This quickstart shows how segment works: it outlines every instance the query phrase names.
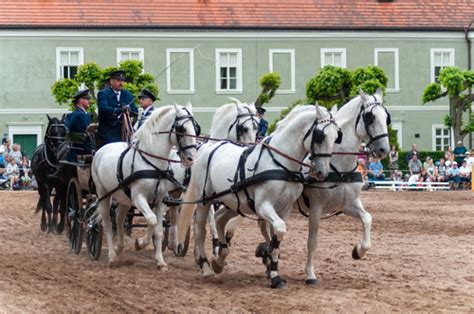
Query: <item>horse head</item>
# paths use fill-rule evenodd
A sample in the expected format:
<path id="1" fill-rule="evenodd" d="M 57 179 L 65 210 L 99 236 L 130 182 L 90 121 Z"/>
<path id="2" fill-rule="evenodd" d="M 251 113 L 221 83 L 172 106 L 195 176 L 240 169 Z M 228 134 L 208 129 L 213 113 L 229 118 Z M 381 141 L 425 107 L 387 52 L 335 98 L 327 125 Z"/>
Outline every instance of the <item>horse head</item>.
<path id="1" fill-rule="evenodd" d="M 387 156 L 390 150 L 388 130 L 388 126 L 391 122 L 391 115 L 383 104 L 383 93 L 381 89 L 378 89 L 374 95 L 367 95 L 362 90 L 358 91 L 361 98 L 361 106 L 359 115 L 357 116 L 356 131 L 358 135 L 364 138 L 369 139 L 368 146 L 372 155 L 376 158 L 381 159 Z"/>
<path id="2" fill-rule="evenodd" d="M 48 125 L 46 129 L 44 141 L 48 148 L 53 151 L 57 151 L 61 143 L 64 142 L 66 135 L 66 131 L 63 119 L 61 120 L 55 117 L 51 117 L 47 114 L 48 121 Z"/>
<path id="3" fill-rule="evenodd" d="M 329 112 L 326 108 L 316 105 L 315 104 L 316 117 L 310 129 L 305 133 L 304 142 L 305 150 L 310 153 L 311 164 L 313 168 L 309 174 L 319 180 L 324 180 L 330 171 L 330 163 L 335 142 L 339 144 L 342 138 L 342 134 L 339 127 L 334 120 L 334 116 L 337 112 L 337 108 L 336 104 Z"/>
<path id="4" fill-rule="evenodd" d="M 196 153 L 196 136 L 200 136 L 200 127 L 192 115 L 192 106 L 190 102 L 184 107 L 179 107 L 174 105 L 175 118 L 171 130 L 174 131 L 174 136 L 170 136 L 173 145 L 178 148 L 178 155 L 183 165 L 187 167 L 192 166 Z"/>
<path id="5" fill-rule="evenodd" d="M 256 118 L 256 111 L 255 106 L 242 103 L 236 103 L 237 114 L 233 123 L 229 127 L 228 133 L 228 137 L 230 140 L 245 143 L 255 143 L 258 129 L 258 122 Z"/>

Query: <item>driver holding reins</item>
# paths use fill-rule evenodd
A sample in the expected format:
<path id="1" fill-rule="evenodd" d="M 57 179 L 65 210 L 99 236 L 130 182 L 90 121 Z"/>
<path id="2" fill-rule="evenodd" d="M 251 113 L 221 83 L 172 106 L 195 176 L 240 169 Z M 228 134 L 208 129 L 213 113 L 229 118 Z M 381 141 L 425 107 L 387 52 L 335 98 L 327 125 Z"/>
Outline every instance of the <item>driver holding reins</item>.
<path id="1" fill-rule="evenodd" d="M 122 123 L 121 114 L 128 109 L 133 113 L 137 114 L 138 110 L 135 104 L 133 95 L 127 90 L 123 89 L 123 84 L 125 80 L 125 72 L 121 70 L 117 70 L 110 73 L 110 87 L 102 90 L 98 94 L 98 116 L 99 124 L 98 135 L 101 145 L 105 145 L 110 143 L 123 141 L 122 136 Z"/>

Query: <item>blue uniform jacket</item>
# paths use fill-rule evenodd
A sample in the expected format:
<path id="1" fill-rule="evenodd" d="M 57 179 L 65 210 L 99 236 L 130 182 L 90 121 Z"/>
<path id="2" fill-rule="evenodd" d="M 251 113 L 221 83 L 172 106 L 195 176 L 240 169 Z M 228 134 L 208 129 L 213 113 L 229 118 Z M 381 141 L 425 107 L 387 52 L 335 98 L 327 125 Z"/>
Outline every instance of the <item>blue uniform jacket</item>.
<path id="1" fill-rule="evenodd" d="M 136 113 L 139 112 L 135 104 L 133 95 L 128 90 L 122 90 L 120 96 L 120 102 L 117 101 L 117 97 L 113 89 L 109 87 L 109 88 L 102 90 L 98 93 L 98 116 L 99 124 L 98 135 L 103 145 L 110 143 L 122 141 L 122 122 L 119 116 L 121 113 L 120 105 L 130 105 L 130 110 Z"/>
<path id="2" fill-rule="evenodd" d="M 264 138 L 266 134 L 268 127 L 268 122 L 262 118 L 259 123 L 258 127 L 257 138 L 260 139 Z"/>
<path id="3" fill-rule="evenodd" d="M 67 116 L 65 122 L 65 126 L 70 133 L 77 133 L 84 134 L 87 128 L 91 122 L 91 118 L 89 114 L 77 107 L 74 111 Z M 89 139 L 86 139 L 83 144 L 76 143 L 72 144 L 70 151 L 69 151 L 67 159 L 70 161 L 76 161 L 76 156 L 78 153 L 83 154 L 90 154 L 91 152 L 92 146 Z"/>

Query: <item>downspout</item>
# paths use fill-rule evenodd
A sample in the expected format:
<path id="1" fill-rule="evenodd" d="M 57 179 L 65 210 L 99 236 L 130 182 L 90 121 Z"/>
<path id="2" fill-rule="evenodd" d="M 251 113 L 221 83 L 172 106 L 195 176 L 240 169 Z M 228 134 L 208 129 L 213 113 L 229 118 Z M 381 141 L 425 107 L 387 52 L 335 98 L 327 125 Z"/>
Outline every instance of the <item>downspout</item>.
<path id="1" fill-rule="evenodd" d="M 465 37 L 465 38 L 467 42 L 467 57 L 468 71 L 472 70 L 472 62 L 471 57 L 472 45 L 471 41 L 469 37 L 469 32 L 471 27 L 474 22 L 474 20 L 472 20 L 468 26 L 464 29 Z M 473 148 L 472 143 L 472 132 L 469 132 L 469 144 L 471 150 Z M 468 114 L 468 119 L 471 119 L 472 109 L 472 103 L 470 107 L 469 105 Z M 471 95 L 472 93 L 472 89 L 470 86 L 468 94 Z"/>

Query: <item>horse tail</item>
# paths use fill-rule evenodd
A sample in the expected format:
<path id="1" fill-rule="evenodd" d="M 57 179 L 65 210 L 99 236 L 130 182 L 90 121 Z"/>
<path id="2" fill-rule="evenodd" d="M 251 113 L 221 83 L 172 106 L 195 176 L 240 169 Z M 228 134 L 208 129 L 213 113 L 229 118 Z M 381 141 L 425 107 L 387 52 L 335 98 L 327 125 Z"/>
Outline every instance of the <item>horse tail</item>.
<path id="1" fill-rule="evenodd" d="M 191 177 L 184 199 L 184 204 L 181 205 L 181 210 L 178 219 L 177 228 L 178 226 L 178 243 L 184 243 L 186 236 L 187 232 L 190 227 L 196 205 L 187 203 L 196 200 L 196 190 L 195 179 L 194 181 L 195 176 L 191 175 Z"/>

